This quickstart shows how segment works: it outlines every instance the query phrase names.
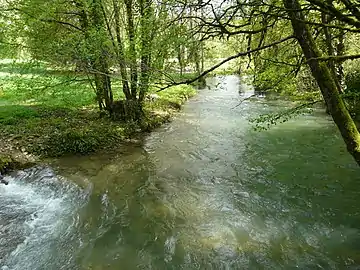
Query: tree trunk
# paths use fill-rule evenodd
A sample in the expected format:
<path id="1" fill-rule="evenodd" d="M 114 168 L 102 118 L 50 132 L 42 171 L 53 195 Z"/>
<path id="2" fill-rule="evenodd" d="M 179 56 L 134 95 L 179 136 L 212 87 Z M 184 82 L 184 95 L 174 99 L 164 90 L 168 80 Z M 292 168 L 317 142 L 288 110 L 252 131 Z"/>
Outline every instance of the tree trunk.
<path id="1" fill-rule="evenodd" d="M 143 118 L 144 114 L 142 104 L 137 100 L 129 99 L 131 100 L 119 100 L 114 102 L 112 106 L 112 119 L 114 120 L 118 120 L 127 122 L 131 121 L 136 122 L 140 121 Z"/>
<path id="2" fill-rule="evenodd" d="M 120 30 L 120 24 L 119 5 L 118 0 L 113 0 L 114 11 L 115 23 L 115 29 L 117 44 L 117 53 L 118 63 L 120 68 L 120 72 L 122 80 L 123 92 L 125 95 L 126 99 L 131 99 L 131 94 L 129 85 L 128 80 L 128 74 L 126 68 L 126 63 L 123 44 L 121 37 Z"/>
<path id="3" fill-rule="evenodd" d="M 108 49 L 105 43 L 95 44 L 97 49 L 92 56 L 93 59 L 91 68 L 94 75 L 98 101 L 101 105 L 100 99 L 105 102 L 105 108 L 111 115 L 111 111 L 113 100 L 113 95 L 111 87 L 111 82 L 109 74 L 109 67 L 107 55 L 108 55 Z M 90 15 L 91 23 L 91 27 L 101 32 L 103 31 L 105 35 L 105 24 L 104 19 L 102 15 L 102 4 L 101 0 L 93 0 L 92 3 Z M 91 42 L 95 42 L 90 39 Z"/>
<path id="4" fill-rule="evenodd" d="M 282 0 L 290 18 L 295 35 L 301 47 L 312 73 L 318 84 L 325 101 L 329 109 L 330 113 L 342 136 L 349 152 L 354 158 L 356 162 L 360 165 L 360 134 L 343 101 L 338 90 L 336 83 L 327 64 L 316 59 L 322 56 L 314 40 L 308 27 L 305 22 L 305 18 L 301 10 L 301 7 L 298 0 Z"/>
<path id="5" fill-rule="evenodd" d="M 108 110 L 111 108 L 112 98 L 113 100 L 111 86 L 110 77 L 108 77 L 109 72 L 106 58 L 104 50 L 99 57 L 92 55 L 88 58 L 80 59 L 81 63 L 77 63 L 77 67 L 79 65 L 80 69 L 92 73 L 94 77 L 96 97 L 100 111 L 104 110 L 104 109 Z M 85 7 L 82 2 L 74 2 L 76 6 L 79 10 L 79 22 L 86 42 L 92 42 L 89 33 L 91 27 L 95 26 L 101 29 L 102 25 L 101 15 L 99 9 L 101 4 L 98 0 L 94 0 L 92 9 L 90 10 L 90 14 L 87 13 Z"/>
<path id="6" fill-rule="evenodd" d="M 343 56 L 345 53 L 345 43 L 344 45 L 345 37 L 345 31 L 342 29 L 341 29 L 337 38 L 338 39 L 338 43 L 336 47 L 336 55 L 339 56 Z M 338 62 L 336 66 L 336 74 L 338 78 L 339 84 L 340 82 L 341 89 L 344 89 L 342 88 L 345 84 L 344 75 L 343 62 Z"/>
<path id="7" fill-rule="evenodd" d="M 202 61 L 200 53 L 198 51 L 199 47 L 201 48 L 202 45 L 201 42 L 196 42 L 195 48 L 193 54 L 194 52 L 194 55 L 195 69 L 198 76 L 203 72 L 202 66 Z M 204 88 L 206 85 L 206 81 L 204 76 L 198 80 L 198 87 L 200 88 Z"/>
<path id="8" fill-rule="evenodd" d="M 335 56 L 335 51 L 333 43 L 334 39 L 333 37 L 332 30 L 327 27 L 324 27 L 325 42 L 328 56 Z M 339 81 L 338 80 L 335 63 L 335 61 L 331 59 L 332 60 L 327 61 L 327 64 L 330 71 L 338 88 L 338 91 L 341 92 L 341 86 Z M 330 24 L 331 18 L 329 18 L 329 15 L 323 12 L 321 14 L 323 24 L 326 25 Z"/>
<path id="9" fill-rule="evenodd" d="M 141 71 L 139 91 L 139 99 L 140 103 L 142 103 L 148 90 L 149 86 L 151 67 L 150 68 L 151 63 L 152 43 L 153 35 L 152 31 L 155 29 L 151 26 L 152 22 L 153 12 L 151 4 L 151 0 L 139 0 L 140 12 L 141 19 L 140 20 L 140 36 L 141 42 L 140 46 L 141 64 Z"/>
<path id="10" fill-rule="evenodd" d="M 130 63 L 130 70 L 131 76 L 130 74 L 131 84 L 131 98 L 135 100 L 136 100 L 137 96 L 138 73 L 137 68 L 137 61 L 136 46 L 135 33 L 134 20 L 133 9 L 132 4 L 133 6 L 133 0 L 125 0 L 127 18 L 129 43 Z"/>
<path id="11" fill-rule="evenodd" d="M 179 45 L 177 49 L 178 49 L 177 52 L 178 52 L 177 54 L 178 62 L 180 70 L 180 74 L 181 78 L 183 76 L 184 68 L 184 54 L 183 52 L 182 45 Z"/>

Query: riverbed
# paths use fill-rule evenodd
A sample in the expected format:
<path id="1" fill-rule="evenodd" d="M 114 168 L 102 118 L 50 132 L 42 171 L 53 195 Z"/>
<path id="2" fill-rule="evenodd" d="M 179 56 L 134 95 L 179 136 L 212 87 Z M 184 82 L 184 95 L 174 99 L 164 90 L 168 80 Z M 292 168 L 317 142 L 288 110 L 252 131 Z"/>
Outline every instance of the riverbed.
<path id="1" fill-rule="evenodd" d="M 248 120 L 261 114 L 286 109 L 289 102 L 270 101 L 262 97 L 255 97 L 238 104 L 253 93 L 253 89 L 235 76 L 220 76 L 207 82 L 209 86 L 188 102 L 172 122 L 152 133 L 141 144 L 124 146 L 121 151 L 90 156 L 63 158 L 46 167 L 36 167 L 16 172 L 7 178 L 11 183 L 7 186 L 0 185 L 0 269 L 22 270 L 97 269 L 360 269 L 360 209 L 358 203 L 360 192 L 360 178 L 359 169 L 348 153 L 334 124 L 324 112 L 315 110 L 261 132 L 255 130 Z"/>

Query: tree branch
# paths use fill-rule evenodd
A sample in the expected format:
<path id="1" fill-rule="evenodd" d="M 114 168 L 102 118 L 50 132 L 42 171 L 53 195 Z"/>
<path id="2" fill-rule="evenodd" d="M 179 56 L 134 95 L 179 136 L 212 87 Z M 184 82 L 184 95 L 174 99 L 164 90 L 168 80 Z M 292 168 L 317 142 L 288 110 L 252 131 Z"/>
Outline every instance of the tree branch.
<path id="1" fill-rule="evenodd" d="M 307 62 L 309 62 L 313 60 L 326 61 L 332 60 L 336 62 L 342 62 L 348 60 L 353 60 L 358 59 L 360 58 L 360 54 L 356 54 L 354 55 L 345 55 L 337 56 L 331 55 L 333 56 L 327 56 L 316 58 L 312 58 L 307 60 Z"/>
<path id="2" fill-rule="evenodd" d="M 186 84 L 190 84 L 198 80 L 211 72 L 215 70 L 224 64 L 234 59 L 259 51 L 269 48 L 294 38 L 294 36 L 289 36 L 287 37 L 282 39 L 264 46 L 256 48 L 256 49 L 249 50 L 245 52 L 241 52 L 235 55 L 229 57 L 217 64 L 203 72 L 199 75 L 197 77 L 180 82 L 176 82 L 161 88 L 156 92 L 158 92 L 162 91 L 173 86 Z"/>

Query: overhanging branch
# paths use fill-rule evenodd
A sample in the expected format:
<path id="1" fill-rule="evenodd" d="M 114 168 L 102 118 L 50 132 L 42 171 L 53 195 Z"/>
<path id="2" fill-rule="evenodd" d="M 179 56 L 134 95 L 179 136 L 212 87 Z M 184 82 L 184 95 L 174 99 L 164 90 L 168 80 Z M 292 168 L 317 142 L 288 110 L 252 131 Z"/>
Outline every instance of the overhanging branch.
<path id="1" fill-rule="evenodd" d="M 323 61 L 327 61 L 331 60 L 337 62 L 342 62 L 348 60 L 353 60 L 358 59 L 360 58 L 360 54 L 356 54 L 354 55 L 350 55 L 332 56 L 327 56 L 316 58 L 312 58 L 307 61 L 308 62 L 312 61 L 313 60 Z"/>
<path id="2" fill-rule="evenodd" d="M 186 84 L 190 84 L 196 81 L 210 73 L 218 68 L 224 64 L 234 59 L 256 52 L 269 48 L 294 38 L 294 36 L 289 36 L 287 37 L 272 43 L 259 47 L 255 49 L 249 50 L 245 52 L 241 52 L 239 53 L 229 57 L 210 68 L 203 72 L 201 74 L 194 78 L 179 82 L 175 82 L 159 89 L 157 92 L 163 91 L 164 90 L 173 86 Z"/>

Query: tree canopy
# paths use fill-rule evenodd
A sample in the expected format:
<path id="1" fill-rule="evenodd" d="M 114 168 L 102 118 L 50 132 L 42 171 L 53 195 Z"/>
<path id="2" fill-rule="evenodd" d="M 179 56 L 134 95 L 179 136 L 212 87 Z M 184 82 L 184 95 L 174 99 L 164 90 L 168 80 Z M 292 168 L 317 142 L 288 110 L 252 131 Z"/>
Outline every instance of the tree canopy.
<path id="1" fill-rule="evenodd" d="M 360 135 L 357 127 L 359 66 L 350 61 L 360 58 L 360 54 L 356 43 L 360 30 L 360 6 L 357 0 L 226 0 L 219 1 L 141 0 L 82 0 L 60 1 L 30 0 L 2 0 L 0 22 L 2 29 L 0 33 L 1 56 L 5 58 L 23 57 L 52 64 L 61 69 L 70 69 L 85 74 L 94 90 L 99 109 L 114 119 L 137 121 L 143 117 L 143 103 L 150 90 L 164 91 L 175 85 L 194 83 L 232 61 L 232 72 L 252 75 L 253 85 L 257 91 L 301 96 L 314 101 L 323 100 L 342 136 L 349 151 L 360 165 Z M 174 77 L 173 73 L 179 73 L 180 77 Z M 186 78 L 189 69 L 192 75 Z"/>

